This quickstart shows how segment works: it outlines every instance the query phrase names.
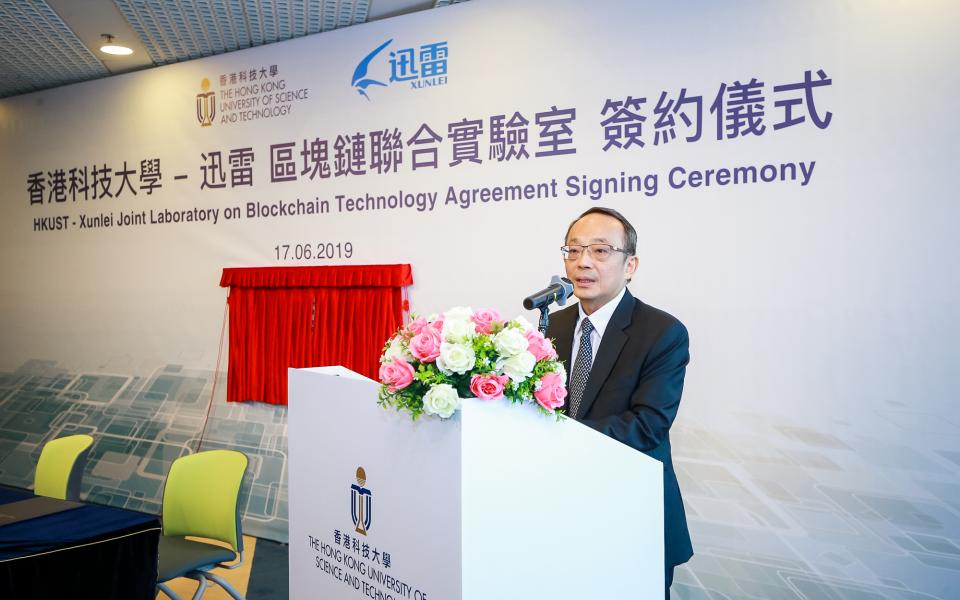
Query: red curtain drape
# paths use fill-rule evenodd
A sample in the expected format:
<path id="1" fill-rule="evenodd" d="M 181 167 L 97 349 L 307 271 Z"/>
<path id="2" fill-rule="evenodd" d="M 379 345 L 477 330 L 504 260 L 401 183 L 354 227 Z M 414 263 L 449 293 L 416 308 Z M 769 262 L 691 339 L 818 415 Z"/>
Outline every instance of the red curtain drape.
<path id="1" fill-rule="evenodd" d="M 340 365 L 372 378 L 377 378 L 379 356 L 386 341 L 402 324 L 406 305 L 403 288 L 413 283 L 411 265 L 382 265 L 301 267 L 225 268 L 219 285 L 229 288 L 229 349 L 227 401 L 255 400 L 275 404 L 287 404 L 287 368 Z"/>

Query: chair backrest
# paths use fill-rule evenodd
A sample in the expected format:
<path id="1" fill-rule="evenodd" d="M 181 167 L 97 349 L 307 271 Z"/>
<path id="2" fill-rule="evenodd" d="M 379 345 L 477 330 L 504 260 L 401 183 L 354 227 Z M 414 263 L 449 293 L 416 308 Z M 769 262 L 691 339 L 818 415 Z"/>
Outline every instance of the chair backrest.
<path id="1" fill-rule="evenodd" d="M 78 501 L 80 493 L 80 485 L 89 450 L 95 440 L 90 435 L 78 434 L 51 440 L 44 445 L 39 458 L 34 479 L 34 494 L 66 500 Z"/>
<path id="2" fill-rule="evenodd" d="M 168 474 L 163 494 L 163 535 L 182 536 L 189 535 L 219 540 L 230 544 L 235 552 L 242 551 L 241 522 L 238 503 L 239 494 L 248 463 L 246 455 L 240 452 L 231 450 L 211 450 L 184 456 L 174 461 Z"/>

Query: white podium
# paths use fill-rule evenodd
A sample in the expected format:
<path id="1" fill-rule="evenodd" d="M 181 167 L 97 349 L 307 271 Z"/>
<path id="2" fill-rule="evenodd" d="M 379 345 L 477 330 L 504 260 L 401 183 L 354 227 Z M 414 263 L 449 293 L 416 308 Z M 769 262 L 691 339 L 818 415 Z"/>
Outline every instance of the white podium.
<path id="1" fill-rule="evenodd" d="M 662 598 L 664 573 L 662 464 L 573 420 L 544 417 L 533 407 L 466 399 L 459 415 L 448 421 L 431 418 L 417 420 L 376 405 L 378 383 L 340 368 L 289 369 L 288 443 L 289 447 L 290 592 L 292 600 L 376 599 L 448 600 Z"/>

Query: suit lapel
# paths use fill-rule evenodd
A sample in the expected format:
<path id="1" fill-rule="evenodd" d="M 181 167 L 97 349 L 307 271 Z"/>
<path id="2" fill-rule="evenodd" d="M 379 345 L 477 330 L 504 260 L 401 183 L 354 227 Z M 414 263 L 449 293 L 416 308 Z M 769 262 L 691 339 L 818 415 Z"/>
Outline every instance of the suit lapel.
<path id="1" fill-rule="evenodd" d="M 582 396 L 577 415 L 586 415 L 594 402 L 602 385 L 607 379 L 628 338 L 624 330 L 631 324 L 636 299 L 626 289 L 624 295 L 614 312 L 606 328 L 592 366 L 588 380 Z M 572 347 L 572 334 L 568 347 Z"/>
<path id="2" fill-rule="evenodd" d="M 558 359 L 562 362 L 567 373 L 567 380 L 566 384 L 569 385 L 572 346 L 573 342 L 573 336 L 579 314 L 578 307 L 575 303 L 574 305 L 550 315 L 553 322 L 548 331 L 555 338 L 555 348 L 558 355 Z"/>

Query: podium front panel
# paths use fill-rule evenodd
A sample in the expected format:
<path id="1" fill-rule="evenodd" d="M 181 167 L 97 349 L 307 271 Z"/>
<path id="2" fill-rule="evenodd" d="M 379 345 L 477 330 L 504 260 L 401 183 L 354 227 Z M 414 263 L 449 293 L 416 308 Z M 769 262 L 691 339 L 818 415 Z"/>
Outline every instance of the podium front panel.
<path id="1" fill-rule="evenodd" d="M 460 419 L 444 422 L 427 418 L 413 423 L 408 415 L 382 409 L 376 403 L 378 385 L 372 381 L 323 374 L 306 369 L 289 370 L 288 440 L 289 446 L 290 593 L 293 600 L 342 600 L 378 597 L 415 600 L 458 599 L 461 591 L 460 480 Z"/>
<path id="2" fill-rule="evenodd" d="M 507 403 L 470 400 L 464 402 L 462 415 L 463 539 L 463 600 L 544 598 L 578 600 L 586 598 L 663 598 L 664 572 L 662 463 L 570 419 L 544 416 L 531 406 L 512 406 Z"/>

